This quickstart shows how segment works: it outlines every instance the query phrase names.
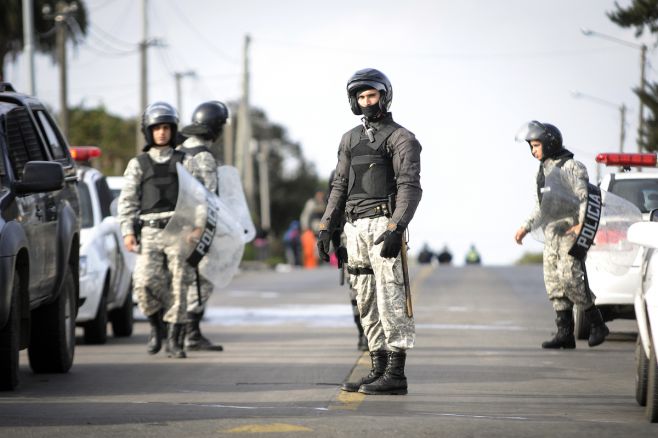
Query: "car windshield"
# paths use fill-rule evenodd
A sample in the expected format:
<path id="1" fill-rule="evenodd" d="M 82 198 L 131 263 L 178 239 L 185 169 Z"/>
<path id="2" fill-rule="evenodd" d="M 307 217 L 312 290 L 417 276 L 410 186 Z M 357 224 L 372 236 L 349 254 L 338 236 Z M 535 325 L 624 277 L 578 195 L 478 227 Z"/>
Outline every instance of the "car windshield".
<path id="1" fill-rule="evenodd" d="M 638 207 L 642 213 L 647 213 L 654 209 L 658 208 L 658 179 L 648 179 L 617 179 L 612 182 L 609 188 L 609 191 L 629 201 Z"/>
<path id="2" fill-rule="evenodd" d="M 81 224 L 81 228 L 89 228 L 93 226 L 93 212 L 92 203 L 88 187 L 86 183 L 82 182 L 78 186 L 79 192 L 80 208 L 81 218 L 80 216 Z"/>

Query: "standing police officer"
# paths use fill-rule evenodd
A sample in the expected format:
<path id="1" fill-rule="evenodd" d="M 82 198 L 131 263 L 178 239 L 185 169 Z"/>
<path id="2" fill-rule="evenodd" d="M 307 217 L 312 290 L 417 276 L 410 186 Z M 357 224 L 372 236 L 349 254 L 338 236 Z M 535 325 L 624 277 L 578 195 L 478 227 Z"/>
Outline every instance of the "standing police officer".
<path id="1" fill-rule="evenodd" d="M 194 111 L 192 117 L 192 124 L 182 128 L 183 135 L 188 137 L 177 150 L 193 156 L 198 166 L 203 183 L 210 192 L 218 194 L 217 162 L 211 152 L 209 147 L 218 139 L 229 116 L 228 108 L 221 101 L 211 101 L 200 104 Z M 206 304 L 213 289 L 212 283 L 199 275 L 197 269 L 195 278 L 187 290 L 187 323 L 185 337 L 185 350 L 202 350 L 223 351 L 222 345 L 216 345 L 202 335 L 200 328 L 200 322 L 203 316 Z"/>
<path id="2" fill-rule="evenodd" d="M 407 314 L 402 264 L 400 255 L 405 231 L 414 214 L 422 194 L 420 183 L 420 158 L 421 146 L 412 133 L 393 121 L 392 115 L 389 111 L 393 95 L 391 83 L 383 73 L 375 69 L 367 68 L 357 71 L 347 82 L 347 93 L 352 112 L 356 115 L 363 115 L 362 124 L 344 134 L 339 145 L 337 165 L 327 208 L 321 222 L 318 237 L 318 248 L 323 259 L 328 260 L 332 234 L 339 228 L 343 214 L 347 220 L 344 229 L 347 238 L 348 268 L 353 284 L 358 292 L 358 306 L 371 357 L 372 365 L 370 374 L 358 382 L 344 384 L 341 389 L 350 392 L 357 391 L 368 394 L 407 394 L 407 382 L 404 372 L 407 349 L 414 347 L 415 327 L 413 317 Z"/>
<path id="3" fill-rule="evenodd" d="M 558 128 L 551 124 L 532 121 L 522 127 L 517 137 L 517 141 L 526 141 L 530 147 L 531 154 L 540 161 L 537 177 L 536 201 L 534 210 L 517 231 L 514 239 L 520 245 L 527 233 L 543 222 L 542 226 L 545 238 L 543 256 L 543 268 L 545 287 L 553 308 L 556 313 L 557 332 L 553 338 L 542 343 L 542 349 L 575 349 L 573 309 L 574 304 L 582 306 L 591 328 L 588 343 L 590 347 L 602 344 L 609 331 L 603 320 L 599 309 L 595 306 L 593 297 L 586 280 L 585 262 L 569 254 L 583 226 L 586 214 L 588 195 L 588 176 L 586 168 L 581 162 L 575 160 L 572 153 L 563 147 L 562 136 Z M 557 167 L 563 172 L 574 198 L 579 201 L 575 209 L 565 203 L 559 203 L 556 208 L 562 210 L 555 215 L 559 220 L 541 220 L 541 205 L 546 176 Z"/>
<path id="4" fill-rule="evenodd" d="M 165 333 L 164 322 L 168 322 L 167 339 L 167 349 L 169 357 L 186 358 L 182 340 L 186 318 L 186 290 L 192 279 L 193 271 L 183 255 L 175 247 L 162 243 L 162 230 L 174 212 L 178 195 L 178 181 L 176 163 L 181 163 L 194 175 L 198 174 L 194 158 L 174 150 L 178 121 L 177 111 L 170 105 L 163 102 L 157 102 L 146 107 L 142 119 L 142 129 L 146 142 L 143 153 L 130 160 L 124 173 L 125 183 L 118 200 L 118 214 L 125 246 L 128 251 L 139 253 L 133 275 L 133 287 L 136 292 L 140 309 L 152 325 L 147 350 L 149 354 L 155 354 L 160 350 Z"/>

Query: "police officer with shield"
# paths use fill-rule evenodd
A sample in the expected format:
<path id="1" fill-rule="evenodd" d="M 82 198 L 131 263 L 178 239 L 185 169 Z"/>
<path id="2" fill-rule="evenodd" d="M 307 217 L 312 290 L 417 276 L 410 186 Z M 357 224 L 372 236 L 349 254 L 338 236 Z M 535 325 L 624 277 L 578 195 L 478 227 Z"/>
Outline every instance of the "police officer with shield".
<path id="1" fill-rule="evenodd" d="M 339 230 L 343 215 L 347 219 L 344 228 L 347 240 L 348 268 L 352 283 L 357 291 L 357 302 L 370 353 L 372 366 L 369 375 L 357 382 L 347 382 L 340 388 L 345 391 L 372 394 L 407 394 L 407 381 L 404 372 L 407 350 L 413 347 L 415 338 L 415 326 L 411 310 L 409 290 L 401 285 L 409 283 L 406 273 L 406 244 L 404 233 L 415 212 L 422 195 L 420 183 L 420 158 L 421 146 L 412 133 L 394 121 L 389 109 L 392 101 L 393 91 L 390 80 L 379 70 L 368 68 L 355 72 L 347 82 L 347 93 L 352 113 L 362 116 L 362 124 L 344 134 L 339 145 L 338 160 L 327 207 L 320 224 L 317 247 L 322 258 L 328 260 L 332 235 Z"/>
<path id="2" fill-rule="evenodd" d="M 217 194 L 218 190 L 217 162 L 211 152 L 210 147 L 220 136 L 229 117 L 229 111 L 224 103 L 217 101 L 210 101 L 200 104 L 194 111 L 192 117 L 192 123 L 182 129 L 182 134 L 187 137 L 183 144 L 176 149 L 193 156 L 198 166 L 203 184 L 211 192 Z M 204 313 L 206 304 L 213 290 L 213 284 L 205 278 L 200 276 L 197 268 L 193 282 L 188 288 L 187 301 L 187 322 L 185 336 L 185 349 L 196 351 L 200 350 L 219 351 L 224 350 L 221 345 L 214 344 L 201 333 L 200 323 Z"/>
<path id="3" fill-rule="evenodd" d="M 130 160 L 124 173 L 125 183 L 118 200 L 118 214 L 125 247 L 129 251 L 138 253 L 133 278 L 133 286 L 138 298 L 139 308 L 149 321 L 151 328 L 147 349 L 148 354 L 155 354 L 160 351 L 165 334 L 165 323 L 169 324 L 166 331 L 166 347 L 169 357 L 186 358 L 183 346 L 184 325 L 186 321 L 187 299 L 187 287 L 192 281 L 193 271 L 182 254 L 172 245 L 165 244 L 162 239 L 162 233 L 173 213 L 177 202 L 178 190 L 177 163 L 182 163 L 193 175 L 197 175 L 196 163 L 192 157 L 174 149 L 177 127 L 179 119 L 176 111 L 169 103 L 157 102 L 148 106 L 143 113 L 141 124 L 146 143 L 141 154 Z"/>
<path id="4" fill-rule="evenodd" d="M 563 147 L 562 135 L 558 128 L 551 124 L 532 121 L 520 127 L 516 140 L 527 142 L 534 157 L 540 161 L 537 177 L 536 201 L 534 210 L 517 231 L 514 239 L 520 245 L 527 233 L 539 226 L 543 229 L 544 236 L 543 267 L 545 287 L 556 315 L 557 332 L 553 338 L 542 343 L 542 349 L 575 349 L 573 306 L 578 305 L 582 307 L 590 324 L 590 335 L 587 343 L 591 347 L 601 344 L 610 331 L 603 321 L 601 313 L 594 303 L 594 297 L 588 286 L 584 259 L 587 251 L 576 251 L 576 244 L 584 230 L 588 213 L 588 201 L 591 189 L 597 192 L 598 188 L 589 186 L 586 167 L 580 162 L 575 160 L 572 153 Z M 550 187 L 546 180 L 556 174 L 565 182 L 560 187 L 566 186 L 566 190 L 576 202 L 551 202 L 551 197 L 557 196 L 551 191 L 556 191 L 558 187 Z"/>

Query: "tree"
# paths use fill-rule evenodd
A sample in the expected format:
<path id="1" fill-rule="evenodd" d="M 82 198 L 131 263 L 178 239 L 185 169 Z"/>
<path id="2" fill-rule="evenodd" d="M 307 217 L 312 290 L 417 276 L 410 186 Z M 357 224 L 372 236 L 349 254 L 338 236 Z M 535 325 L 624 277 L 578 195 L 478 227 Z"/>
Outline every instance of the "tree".
<path id="1" fill-rule="evenodd" d="M 627 28 L 634 27 L 636 37 L 641 36 L 646 28 L 653 36 L 658 35 L 658 0 L 633 0 L 629 7 L 623 8 L 615 1 L 615 10 L 606 14 L 610 20 L 622 27 Z M 648 151 L 658 151 L 658 83 L 648 84 L 645 90 L 638 88 L 634 88 L 634 92 L 638 95 L 641 101 L 650 111 L 651 115 L 646 116 L 644 126 L 643 132 L 638 132 L 638 142 L 642 148 Z"/>
<path id="2" fill-rule="evenodd" d="M 34 13 L 35 45 L 37 51 L 51 55 L 55 62 L 56 50 L 55 25 L 52 13 L 44 13 L 44 7 L 49 6 L 52 12 L 63 6 L 76 4 L 77 8 L 69 17 L 67 21 L 69 27 L 68 38 L 75 44 L 79 43 L 75 36 L 85 36 L 87 31 L 87 15 L 86 8 L 82 0 L 32 0 Z M 0 5 L 0 82 L 4 77 L 4 65 L 10 58 L 13 62 L 23 50 L 23 23 L 22 0 L 1 0 Z M 71 20 L 75 20 L 74 24 Z"/>
<path id="3" fill-rule="evenodd" d="M 74 145 L 93 145 L 101 148 L 102 154 L 98 161 L 91 163 L 107 175 L 122 175 L 129 160 L 134 156 L 135 126 L 135 119 L 124 119 L 118 116 L 109 114 L 103 106 L 91 109 L 77 107 L 70 110 L 70 119 L 69 144 Z"/>

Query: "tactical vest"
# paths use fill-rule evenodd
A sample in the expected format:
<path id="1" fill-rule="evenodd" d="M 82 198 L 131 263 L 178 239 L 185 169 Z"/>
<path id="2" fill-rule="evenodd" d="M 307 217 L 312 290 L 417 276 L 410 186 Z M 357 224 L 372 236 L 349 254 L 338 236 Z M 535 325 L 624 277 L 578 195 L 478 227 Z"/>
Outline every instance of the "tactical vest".
<path id="1" fill-rule="evenodd" d="M 354 200 L 367 199 L 380 199 L 386 203 L 388 196 L 396 192 L 396 183 L 392 160 L 392 152 L 387 149 L 387 139 L 401 126 L 394 122 L 387 124 L 374 134 L 375 142 L 370 142 L 367 136 L 362 135 L 364 127 L 360 126 L 355 127 L 350 133 L 351 164 L 348 185 L 348 199 Z"/>
<path id="2" fill-rule="evenodd" d="M 178 193 L 178 177 L 176 167 L 176 163 L 182 163 L 185 153 L 174 150 L 170 160 L 164 163 L 157 163 L 146 153 L 140 154 L 137 158 L 143 173 L 141 185 L 141 205 L 140 210 L 142 214 L 154 213 L 172 211 L 175 209 Z"/>

